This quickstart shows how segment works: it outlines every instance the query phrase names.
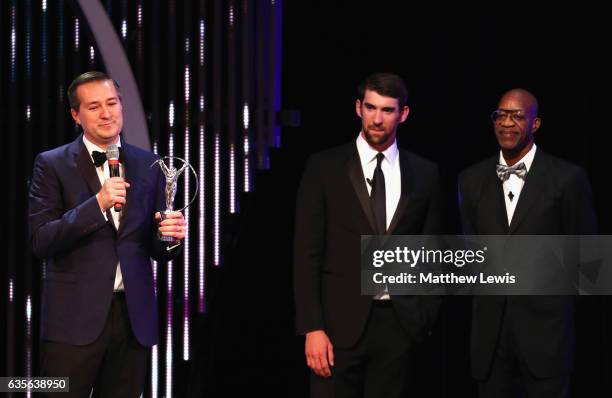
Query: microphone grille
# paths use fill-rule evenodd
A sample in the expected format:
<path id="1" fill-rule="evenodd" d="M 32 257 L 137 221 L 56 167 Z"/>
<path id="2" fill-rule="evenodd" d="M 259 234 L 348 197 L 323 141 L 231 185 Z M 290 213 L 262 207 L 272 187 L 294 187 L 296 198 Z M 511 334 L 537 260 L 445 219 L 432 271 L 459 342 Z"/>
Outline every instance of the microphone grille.
<path id="1" fill-rule="evenodd" d="M 115 144 L 111 144 L 107 146 L 106 155 L 107 159 L 110 160 L 118 160 L 119 158 L 119 149 L 117 145 Z"/>

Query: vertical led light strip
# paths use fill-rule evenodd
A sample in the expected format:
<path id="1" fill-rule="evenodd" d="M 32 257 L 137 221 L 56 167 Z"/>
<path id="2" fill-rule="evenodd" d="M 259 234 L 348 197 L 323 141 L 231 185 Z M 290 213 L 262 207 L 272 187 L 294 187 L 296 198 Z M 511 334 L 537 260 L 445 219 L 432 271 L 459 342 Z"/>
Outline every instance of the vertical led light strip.
<path id="1" fill-rule="evenodd" d="M 144 36 L 143 13 L 143 6 L 140 1 L 137 6 L 136 27 L 136 64 L 134 72 L 137 78 L 139 86 L 141 90 L 145 87 L 144 58 Z"/>
<path id="2" fill-rule="evenodd" d="M 200 191 L 198 198 L 198 210 L 199 215 L 198 226 L 198 311 L 202 314 L 205 310 L 205 302 L 204 298 L 205 284 L 205 223 L 206 219 L 205 212 L 205 201 L 204 178 L 206 168 L 205 167 L 205 132 L 203 122 L 200 122 L 199 127 L 199 176 L 198 174 Z M 200 112 L 203 112 L 204 97 L 200 96 Z"/>
<path id="3" fill-rule="evenodd" d="M 167 261 L 167 268 L 168 273 L 167 278 L 167 309 L 166 332 L 166 348 L 165 359 L 166 363 L 165 372 L 165 397 L 171 398 L 172 394 L 172 377 L 173 359 L 172 328 L 173 309 L 172 306 L 172 261 Z"/>
<path id="4" fill-rule="evenodd" d="M 158 262 L 154 260 L 152 260 L 152 264 L 153 278 L 155 295 L 157 298 L 158 294 Z M 153 153 L 157 155 L 159 155 L 158 145 L 158 141 L 154 139 L 153 144 Z"/>
<path id="5" fill-rule="evenodd" d="M 230 185 L 229 189 L 230 199 L 230 213 L 235 215 L 236 211 L 236 206 L 235 183 L 235 143 L 230 143 L 229 154 L 230 160 L 229 171 Z"/>
<path id="6" fill-rule="evenodd" d="M 89 49 L 90 61 L 90 66 L 94 67 L 93 66 L 95 62 L 95 50 L 93 45 L 91 45 Z"/>
<path id="7" fill-rule="evenodd" d="M 158 343 L 152 347 L 151 356 L 151 398 L 158 398 L 159 364 Z M 152 262 L 152 271 L 153 275 L 154 291 L 157 299 L 158 293 L 158 262 L 154 260 Z M 158 144 L 157 140 L 154 140 L 153 145 L 153 153 L 157 155 L 158 153 Z"/>
<path id="8" fill-rule="evenodd" d="M 57 9 L 56 22 L 57 35 L 56 40 L 57 51 L 56 56 L 56 66 L 60 65 L 64 66 L 63 58 L 64 60 L 64 15 L 63 8 L 64 4 L 63 0 L 59 0 Z M 63 104 L 64 94 L 64 90 L 63 77 L 61 78 L 64 68 L 58 67 L 56 69 L 56 81 L 58 81 L 57 90 L 57 105 L 58 109 Z M 56 123 L 57 128 L 61 123 Z M 56 119 L 57 122 L 62 119 Z"/>
<path id="9" fill-rule="evenodd" d="M 170 129 L 169 128 L 168 150 L 168 156 L 173 157 L 174 155 L 174 130 L 175 112 L 175 108 L 174 101 L 170 101 L 168 111 L 169 123 Z M 172 168 L 174 166 L 174 162 L 171 157 L 169 160 L 169 164 Z"/>
<path id="10" fill-rule="evenodd" d="M 77 73 L 81 72 L 81 67 L 80 34 L 80 21 L 78 17 L 74 17 L 74 35 L 73 50 L 72 54 L 71 59 L 73 73 Z M 72 124 L 72 128 L 75 133 L 79 131 L 79 129 L 76 124 Z"/>
<path id="11" fill-rule="evenodd" d="M 16 64 L 17 48 L 16 15 L 16 7 L 14 2 L 11 7 L 11 23 L 10 21 L 11 26 L 10 41 L 10 74 L 11 82 L 16 82 Z"/>
<path id="12" fill-rule="evenodd" d="M 242 104 L 242 145 L 243 167 L 243 192 L 251 192 L 251 176 L 250 153 L 251 149 L 250 134 L 250 102 L 252 70 L 252 66 L 253 60 L 251 54 L 252 33 L 251 30 L 251 13 L 249 0 L 242 0 L 242 9 L 240 30 L 241 54 L 241 88 L 240 101 Z"/>
<path id="13" fill-rule="evenodd" d="M 80 42 L 80 36 L 79 19 L 77 18 L 75 18 L 74 23 L 74 46 L 75 52 L 79 50 Z"/>
<path id="14" fill-rule="evenodd" d="M 127 49 L 127 39 L 128 27 L 128 23 L 127 19 L 128 19 L 127 11 L 128 7 L 127 4 L 127 0 L 122 0 L 121 5 L 121 35 L 123 42 L 124 45 Z"/>
<path id="15" fill-rule="evenodd" d="M 229 5 L 228 20 L 229 28 L 228 37 L 228 84 L 228 112 L 229 120 L 228 125 L 229 157 L 229 210 L 230 214 L 235 214 L 237 210 L 236 185 L 236 155 L 235 147 L 236 133 L 234 111 L 235 104 L 234 102 L 236 73 L 234 69 L 236 64 L 235 47 L 235 5 L 231 0 Z"/>
<path id="16" fill-rule="evenodd" d="M 14 301 L 14 283 L 12 277 L 10 280 L 9 278 L 8 291 L 8 295 L 9 303 L 13 303 Z"/>
<path id="17" fill-rule="evenodd" d="M 212 56 L 210 57 L 212 69 L 211 92 L 212 108 L 215 112 L 211 114 L 212 124 L 212 163 L 213 167 L 212 174 L 212 187 L 213 191 L 212 196 L 213 200 L 212 207 L 212 230 L 213 234 L 212 239 L 212 266 L 217 267 L 221 265 L 220 241 L 221 239 L 221 202 L 221 134 L 224 133 L 225 125 L 223 121 L 223 116 L 226 105 L 222 101 L 225 93 L 224 76 L 225 72 L 223 60 L 224 59 L 223 50 L 223 27 L 225 26 L 223 16 L 224 6 L 225 2 L 215 1 L 212 6 L 212 19 L 217 22 L 210 26 L 213 29 L 211 38 L 212 50 Z"/>
<path id="18" fill-rule="evenodd" d="M 48 60 L 47 49 L 47 0 L 42 0 L 41 33 L 41 59 L 43 64 L 47 64 Z"/>
<path id="19" fill-rule="evenodd" d="M 173 358 L 173 346 L 172 342 L 173 338 L 173 330 L 172 326 L 173 314 L 173 280 L 172 276 L 173 266 L 173 261 L 167 261 L 167 314 L 166 323 L 166 350 L 165 359 L 166 363 L 165 372 L 165 398 L 172 398 L 172 380 Z M 168 152 L 169 156 L 174 156 L 174 129 L 175 111 L 174 102 L 170 101 L 168 110 L 169 126 Z M 174 167 L 174 162 L 170 158 L 169 165 L 170 167 Z"/>
<path id="20" fill-rule="evenodd" d="M 16 251 L 17 245 L 13 243 L 9 243 L 8 247 L 7 276 L 9 280 L 9 305 L 6 306 L 6 314 L 3 314 L 3 319 L 6 324 L 7 331 L 6 336 L 6 352 L 5 356 L 6 370 L 7 374 L 12 374 L 15 370 L 14 365 L 16 357 L 14 344 L 16 327 L 15 322 L 14 287 L 13 279 L 16 274 Z M 10 4 L 10 72 L 9 97 L 16 97 L 17 91 L 17 81 L 16 77 L 17 63 L 17 15 L 16 0 L 12 0 Z M 17 147 L 16 140 L 17 123 L 14 117 L 9 117 L 8 128 L 9 137 L 4 139 L 8 142 L 9 151 Z M 9 173 L 8 186 L 15 186 L 17 181 L 15 166 L 11 164 L 8 167 Z M 16 206 L 17 200 L 17 195 L 16 190 L 10 189 L 8 196 L 8 200 L 9 208 Z M 3 105 L 10 109 L 10 115 L 15 114 L 17 105 L 15 100 L 9 100 L 7 105 L 3 99 Z M 8 216 L 8 230 L 12 229 L 16 226 L 18 221 L 14 215 Z M 2 32 L 5 32 L 2 26 Z"/>
<path id="21" fill-rule="evenodd" d="M 15 268 L 15 261 L 9 261 L 7 273 L 8 281 L 8 302 L 6 314 L 3 320 L 8 328 L 7 335 L 7 351 L 6 358 L 7 370 L 14 370 L 13 364 L 15 361 L 15 351 L 14 347 L 15 335 L 14 330 L 16 330 L 14 309 L 15 311 L 15 288 L 14 284 Z M 17 36 L 17 21 L 16 0 L 12 1 L 10 11 L 10 78 L 11 86 L 16 87 Z M 9 195 L 9 203 L 15 203 L 16 201 L 14 192 Z M 14 258 L 13 251 L 10 247 L 9 259 Z M 9 221 L 11 226 L 15 224 L 11 221 Z M 13 132 L 12 128 L 8 131 Z M 12 148 L 11 144 L 8 146 Z"/>
<path id="22" fill-rule="evenodd" d="M 40 91 L 36 94 L 41 98 L 45 98 L 48 100 L 50 96 L 48 90 L 50 78 L 49 79 L 48 60 L 48 32 L 47 1 L 43 0 L 41 2 L 40 40 L 40 61 L 41 63 L 39 71 Z M 38 120 L 40 126 L 43 126 L 39 135 L 38 144 L 38 148 L 45 148 L 49 147 L 50 131 L 49 127 L 50 123 L 49 117 L 50 113 L 50 107 L 48 102 L 45 105 L 40 107 L 40 117 Z"/>
<path id="23" fill-rule="evenodd" d="M 137 25 L 138 27 L 142 27 L 143 23 L 143 16 L 142 5 L 140 2 L 137 7 Z"/>
<path id="24" fill-rule="evenodd" d="M 190 243 L 188 229 L 184 240 L 183 265 L 183 361 L 189 361 L 189 327 L 190 323 L 189 304 L 189 287 Z M 185 48 L 184 89 L 184 159 L 190 165 L 190 116 L 189 112 L 190 102 L 190 70 L 188 62 L 190 55 L 190 42 L 189 38 L 185 38 Z M 191 199 L 190 188 L 191 174 L 190 170 L 186 170 L 184 176 L 184 197 L 185 205 Z M 184 210 L 185 219 L 189 225 L 190 215 L 190 208 Z"/>
<path id="25" fill-rule="evenodd" d="M 32 377 L 32 354 L 31 350 L 32 344 L 32 309 L 31 296 L 27 294 L 26 303 L 26 342 L 27 346 L 26 359 L 26 377 L 28 378 Z M 27 390 L 26 397 L 31 397 L 32 393 L 30 389 Z"/>
<path id="26" fill-rule="evenodd" d="M 66 24 L 64 22 L 64 14 L 63 10 L 64 2 L 63 0 L 59 0 L 57 6 L 56 23 L 57 35 L 56 39 L 57 51 L 56 58 L 62 58 L 64 51 L 64 28 Z"/>
<path id="27" fill-rule="evenodd" d="M 30 137 L 32 136 L 32 124 L 31 126 L 32 107 L 30 103 L 32 95 L 32 16 L 32 0 L 26 0 L 25 53 L 25 71 L 26 77 L 24 95 L 26 101 L 25 110 L 25 132 L 24 130 L 25 139 L 23 144 L 26 149 L 31 150 L 32 145 Z M 25 317 L 25 376 L 29 378 L 32 377 L 32 344 L 33 340 L 32 335 L 32 304 L 31 300 L 32 284 L 32 265 L 31 258 L 27 258 L 25 287 L 26 296 Z M 32 395 L 31 389 L 26 390 L 26 397 L 30 398 Z"/>
<path id="28" fill-rule="evenodd" d="M 27 16 L 26 18 L 25 41 L 25 58 L 26 76 L 27 80 L 31 80 L 32 68 L 31 56 L 32 50 L 32 44 L 31 33 L 32 29 L 31 22 L 32 15 L 31 8 L 31 0 L 27 0 L 27 7 L 26 12 Z M 26 107 L 28 108 L 31 106 L 27 103 Z M 29 117 L 27 121 L 29 122 Z"/>
<path id="29" fill-rule="evenodd" d="M 206 246 L 205 233 L 206 218 L 205 201 L 205 191 L 204 180 L 206 168 L 205 167 L 205 148 L 206 150 L 205 139 L 204 116 L 205 103 L 203 87 L 205 53 L 204 52 L 205 27 L 204 20 L 200 18 L 199 25 L 199 68 L 198 72 L 199 78 L 198 84 L 199 90 L 198 97 L 199 95 L 199 127 L 199 150 L 198 154 L 199 174 L 199 186 L 200 190 L 198 198 L 198 212 L 199 216 L 198 225 L 198 311 L 202 313 L 205 309 L 204 291 L 205 289 L 205 250 Z"/>
<path id="30" fill-rule="evenodd" d="M 200 190 L 198 198 L 198 210 L 199 215 L 198 226 L 198 311 L 202 314 L 205 310 L 205 302 L 204 298 L 205 284 L 205 224 L 206 219 L 205 214 L 205 201 L 204 178 L 206 168 L 205 167 L 205 132 L 203 122 L 200 122 L 199 127 L 199 185 Z M 200 112 L 203 112 L 204 97 L 200 97 Z"/>
<path id="31" fill-rule="evenodd" d="M 151 398 L 158 398 L 159 395 L 158 390 L 158 361 L 159 357 L 158 350 L 158 344 L 152 346 L 151 353 Z"/>
<path id="32" fill-rule="evenodd" d="M 220 193 L 221 195 L 220 186 L 220 142 L 220 135 L 218 131 L 216 131 L 214 137 L 214 160 L 213 171 L 214 176 L 213 178 L 214 188 L 213 231 L 213 266 L 220 266 Z"/>
<path id="33" fill-rule="evenodd" d="M 230 4 L 229 9 L 229 15 L 228 13 L 229 23 L 230 27 L 232 27 L 234 23 L 234 8 L 233 4 Z"/>
<path id="34" fill-rule="evenodd" d="M 174 302 L 174 261 L 167 261 L 167 294 L 166 301 L 167 313 L 166 323 L 165 370 L 165 390 L 161 395 L 167 398 L 171 398 L 173 393 L 173 382 L 174 374 L 173 363 L 175 358 L 174 349 L 174 313 L 175 309 Z M 180 88 L 180 70 L 176 69 L 180 67 L 180 63 L 173 57 L 169 57 L 164 73 L 166 77 L 165 81 L 167 90 L 166 97 L 169 102 L 168 109 L 168 138 L 167 155 L 172 157 L 175 156 L 175 123 L 176 109 L 177 91 L 177 76 Z M 176 35 L 177 27 L 182 24 L 178 23 L 176 8 L 176 0 L 170 0 L 162 3 L 165 3 L 161 10 L 165 9 L 166 31 L 161 42 L 165 41 L 168 54 L 176 53 L 175 45 L 182 40 Z M 171 169 L 175 167 L 173 159 L 170 157 L 168 165 Z M 180 282 L 180 273 L 177 274 Z M 153 24 L 157 23 L 154 18 Z M 153 43 L 154 46 L 159 43 Z"/>
<path id="35" fill-rule="evenodd" d="M 250 118 L 249 104 L 245 103 L 243 107 L 242 117 L 243 121 L 243 156 L 244 178 L 244 192 L 250 192 L 251 188 L 250 179 L 250 166 L 249 162 L 250 148 L 249 136 Z"/>

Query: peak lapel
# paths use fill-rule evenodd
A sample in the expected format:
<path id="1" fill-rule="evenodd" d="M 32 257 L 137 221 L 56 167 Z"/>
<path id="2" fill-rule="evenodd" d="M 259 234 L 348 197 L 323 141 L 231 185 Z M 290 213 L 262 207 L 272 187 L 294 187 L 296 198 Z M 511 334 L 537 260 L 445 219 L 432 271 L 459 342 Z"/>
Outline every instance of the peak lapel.
<path id="1" fill-rule="evenodd" d="M 76 159 L 77 167 L 84 180 L 85 180 L 92 194 L 92 195 L 98 193 L 101 187 L 97 172 L 89 154 L 82 140 L 82 135 L 74 143 L 74 152 L 76 155 Z"/>
<path id="2" fill-rule="evenodd" d="M 372 231 L 376 231 L 374 215 L 372 210 L 370 197 L 368 193 L 364 176 L 356 146 L 356 144 L 351 145 L 352 151 L 346 164 L 348 174 L 363 211 L 367 218 L 369 224 Z"/>
<path id="3" fill-rule="evenodd" d="M 496 160 L 493 160 L 485 173 L 482 191 L 478 206 L 478 219 L 477 230 L 478 234 L 506 234 L 508 231 L 508 219 L 505 205 L 505 201 L 502 183 L 498 177 L 495 170 Z"/>
<path id="4" fill-rule="evenodd" d="M 134 156 L 129 146 L 122 141 L 121 152 L 121 163 L 124 173 L 124 180 L 131 184 L 132 182 L 132 175 L 134 171 L 129 167 L 136 167 L 136 161 L 132 161 Z M 137 204 L 131 202 L 138 201 L 134 194 L 134 187 L 130 186 L 127 190 L 126 197 L 126 204 L 123 206 L 120 217 L 121 220 L 118 231 L 119 235 L 124 231 L 128 220 L 127 216 L 132 206 Z"/>
<path id="5" fill-rule="evenodd" d="M 82 140 L 82 136 L 80 136 L 75 140 L 76 158 L 77 167 L 84 180 L 85 180 L 92 195 L 96 194 L 100 191 L 101 187 L 100 181 L 96 169 L 88 152 Z M 108 223 L 117 231 L 109 209 L 106 213 Z"/>
<path id="6" fill-rule="evenodd" d="M 407 207 L 410 195 L 412 193 L 414 186 L 414 175 L 407 154 L 399 148 L 400 174 L 401 172 L 401 192 L 399 201 L 386 234 L 392 234 L 399 222 Z"/>
<path id="7" fill-rule="evenodd" d="M 531 167 L 525 178 L 525 182 L 518 201 L 513 217 L 511 221 L 509 233 L 514 233 L 519 225 L 526 217 L 530 209 L 536 201 L 538 196 L 538 191 L 546 181 L 545 164 L 544 165 L 545 159 L 543 159 L 537 150 Z"/>

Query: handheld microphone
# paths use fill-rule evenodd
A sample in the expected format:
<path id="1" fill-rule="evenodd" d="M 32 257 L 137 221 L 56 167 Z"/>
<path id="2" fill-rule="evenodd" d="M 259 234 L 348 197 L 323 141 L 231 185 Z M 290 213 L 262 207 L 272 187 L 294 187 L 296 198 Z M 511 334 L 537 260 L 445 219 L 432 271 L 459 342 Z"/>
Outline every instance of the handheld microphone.
<path id="1" fill-rule="evenodd" d="M 107 146 L 106 154 L 109 168 L 109 173 L 110 177 L 120 177 L 119 149 L 117 145 L 113 144 Z M 122 203 L 114 203 L 114 210 L 119 213 L 122 209 Z"/>

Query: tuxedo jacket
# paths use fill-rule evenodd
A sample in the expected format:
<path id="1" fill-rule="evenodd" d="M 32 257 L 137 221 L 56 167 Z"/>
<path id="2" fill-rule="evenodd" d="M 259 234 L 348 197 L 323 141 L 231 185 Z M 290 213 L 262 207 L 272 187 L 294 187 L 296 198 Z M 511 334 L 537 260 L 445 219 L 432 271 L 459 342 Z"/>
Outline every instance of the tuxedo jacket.
<path id="1" fill-rule="evenodd" d="M 503 186 L 495 171 L 499 156 L 498 154 L 463 171 L 459 177 L 459 199 L 461 216 L 464 233 L 472 235 L 499 235 L 512 234 L 535 235 L 576 235 L 596 233 L 596 220 L 587 176 L 581 168 L 537 149 L 532 165 L 527 175 L 510 226 L 507 220 Z M 574 341 L 574 298 L 570 296 L 475 296 L 473 302 L 471 345 L 472 369 L 473 376 L 478 379 L 486 379 L 494 355 L 502 320 L 509 323 L 519 354 L 536 377 L 551 377 L 571 369 L 573 363 Z"/>
<path id="2" fill-rule="evenodd" d="M 172 258 L 156 237 L 157 227 L 153 213 L 162 210 L 164 181 L 159 167 L 149 167 L 158 158 L 153 154 L 122 142 L 122 161 L 125 171 L 125 180 L 130 183 L 121 216 L 120 227 L 116 230 L 109 212 L 108 221 L 104 218 L 95 196 L 101 187 L 95 168 L 81 136 L 71 143 L 40 154 L 35 158 L 29 197 L 29 225 L 31 245 L 36 256 L 46 259 L 46 271 L 43 279 L 41 339 L 77 345 L 90 344 L 101 334 L 111 305 L 117 264 L 120 263 L 131 327 L 138 341 L 146 347 L 156 344 L 158 339 L 157 312 L 150 256 L 162 261 Z"/>
<path id="3" fill-rule="evenodd" d="M 376 235 L 375 220 L 355 141 L 314 155 L 309 158 L 297 195 L 296 222 L 294 253 L 294 283 L 296 306 L 296 325 L 299 335 L 322 328 L 335 346 L 345 348 L 355 345 L 364 330 L 372 304 L 372 296 L 362 295 L 360 277 L 361 235 Z M 407 151 L 399 149 L 399 158 L 401 173 L 401 196 L 387 233 L 411 235 L 439 233 L 441 228 L 438 167 L 431 162 Z M 440 298 L 429 296 L 399 296 L 392 296 L 393 307 L 402 326 L 413 339 L 421 340 L 432 327 L 437 315 Z"/>

